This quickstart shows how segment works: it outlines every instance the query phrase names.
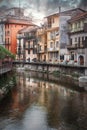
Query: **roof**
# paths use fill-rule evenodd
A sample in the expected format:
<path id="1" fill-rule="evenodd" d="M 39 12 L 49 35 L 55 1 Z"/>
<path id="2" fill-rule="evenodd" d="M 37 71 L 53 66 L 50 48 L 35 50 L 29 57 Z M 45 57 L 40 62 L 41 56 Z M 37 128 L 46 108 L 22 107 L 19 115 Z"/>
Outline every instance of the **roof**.
<path id="1" fill-rule="evenodd" d="M 36 31 L 38 27 L 38 26 L 33 24 L 32 26 L 29 26 L 22 29 L 17 32 L 19 33 L 23 33 L 27 32 Z"/>
<path id="2" fill-rule="evenodd" d="M 77 10 L 84 12 L 86 12 L 86 11 L 80 8 L 75 8 L 73 9 L 64 11 L 59 13 L 59 11 L 58 11 L 54 13 L 52 13 L 46 16 L 45 18 L 50 17 L 55 15 L 64 14 L 68 14 L 66 13 L 71 14 L 71 12 L 73 12 Z"/>
<path id="3" fill-rule="evenodd" d="M 0 23 L 4 23 L 7 24 L 5 23 L 9 24 L 7 23 L 11 24 L 15 24 L 28 25 L 35 25 L 32 23 L 33 22 L 25 19 L 12 18 L 1 18 Z"/>
<path id="4" fill-rule="evenodd" d="M 87 17 L 87 12 L 86 12 L 84 13 L 83 13 L 75 17 L 72 18 L 67 22 L 71 23 L 77 21 L 81 19 L 83 19 Z"/>

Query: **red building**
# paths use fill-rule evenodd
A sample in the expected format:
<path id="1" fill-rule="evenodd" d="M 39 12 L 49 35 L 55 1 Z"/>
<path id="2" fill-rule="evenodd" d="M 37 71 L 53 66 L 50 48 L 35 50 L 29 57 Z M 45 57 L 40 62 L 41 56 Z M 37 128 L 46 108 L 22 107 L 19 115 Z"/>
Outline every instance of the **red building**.
<path id="1" fill-rule="evenodd" d="M 28 26 L 32 26 L 33 24 L 26 20 L 20 20 L 22 19 L 17 20 L 19 19 L 13 19 L 12 18 L 8 19 L 4 24 L 5 24 L 5 47 L 10 51 L 15 54 L 16 54 L 17 48 L 17 35 L 18 31 Z"/>

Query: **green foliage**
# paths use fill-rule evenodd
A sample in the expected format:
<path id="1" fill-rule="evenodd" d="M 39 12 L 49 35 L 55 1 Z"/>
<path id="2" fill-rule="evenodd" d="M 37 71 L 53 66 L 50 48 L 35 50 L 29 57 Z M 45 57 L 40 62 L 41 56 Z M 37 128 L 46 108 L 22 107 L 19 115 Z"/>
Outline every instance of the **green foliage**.
<path id="1" fill-rule="evenodd" d="M 60 71 L 53 71 L 53 75 L 55 76 L 59 76 L 60 75 Z"/>
<path id="2" fill-rule="evenodd" d="M 5 48 L 2 46 L 0 46 L 0 59 L 3 59 L 7 56 L 13 58 L 11 59 L 15 59 L 15 55 L 10 52 Z"/>
<path id="3" fill-rule="evenodd" d="M 77 77 L 78 78 L 79 77 L 79 73 L 75 72 L 73 74 L 72 72 L 72 77 Z"/>

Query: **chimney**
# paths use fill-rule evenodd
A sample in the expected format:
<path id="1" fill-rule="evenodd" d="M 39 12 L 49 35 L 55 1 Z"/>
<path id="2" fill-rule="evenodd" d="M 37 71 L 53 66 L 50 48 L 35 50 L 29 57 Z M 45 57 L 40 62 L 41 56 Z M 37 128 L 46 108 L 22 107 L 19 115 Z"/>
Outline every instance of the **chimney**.
<path id="1" fill-rule="evenodd" d="M 59 15 L 61 12 L 61 6 L 59 6 Z"/>

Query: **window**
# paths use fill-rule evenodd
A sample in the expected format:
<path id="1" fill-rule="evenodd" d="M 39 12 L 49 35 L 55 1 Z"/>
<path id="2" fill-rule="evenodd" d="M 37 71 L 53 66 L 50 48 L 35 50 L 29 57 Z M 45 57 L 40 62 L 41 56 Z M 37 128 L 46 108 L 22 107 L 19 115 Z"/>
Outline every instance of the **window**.
<path id="1" fill-rule="evenodd" d="M 53 48 L 53 42 L 50 42 L 50 48 Z"/>
<path id="2" fill-rule="evenodd" d="M 30 54 L 30 50 L 28 50 L 28 54 Z"/>
<path id="3" fill-rule="evenodd" d="M 58 58 L 58 52 L 55 53 L 55 58 Z"/>
<path id="4" fill-rule="evenodd" d="M 10 31 L 6 31 L 8 32 L 5 34 L 9 35 L 10 33 Z"/>
<path id="5" fill-rule="evenodd" d="M 84 41 L 84 37 L 82 37 L 82 44 Z"/>
<path id="6" fill-rule="evenodd" d="M 80 48 L 80 37 L 78 37 L 78 45 Z"/>
<path id="7" fill-rule="evenodd" d="M 60 42 L 56 41 L 56 47 L 58 47 L 59 43 Z"/>
<path id="8" fill-rule="evenodd" d="M 85 37 L 86 42 L 87 41 L 87 37 Z"/>
<path id="9" fill-rule="evenodd" d="M 35 47 L 33 50 L 33 54 L 37 54 L 37 49 Z"/>
<path id="10" fill-rule="evenodd" d="M 60 60 L 64 60 L 64 55 L 60 55 Z"/>
<path id="11" fill-rule="evenodd" d="M 9 37 L 8 39 L 8 45 L 9 43 Z"/>
<path id="12" fill-rule="evenodd" d="M 74 54 L 71 54 L 71 60 L 74 60 Z"/>
<path id="13" fill-rule="evenodd" d="M 77 38 L 75 38 L 75 42 L 77 42 Z"/>
<path id="14" fill-rule="evenodd" d="M 80 27 L 80 23 L 79 21 L 77 25 L 78 27 L 79 29 Z"/>
<path id="15" fill-rule="evenodd" d="M 33 54 L 36 54 L 37 52 L 37 45 L 34 39 L 33 42 Z"/>
<path id="16" fill-rule="evenodd" d="M 70 45 L 72 45 L 72 39 L 70 37 Z"/>
<path id="17" fill-rule="evenodd" d="M 9 24 L 7 24 L 7 28 L 9 28 Z"/>
<path id="18" fill-rule="evenodd" d="M 55 38 L 56 36 L 56 31 L 52 31 L 54 32 L 50 32 L 50 38 L 51 40 Z"/>
<path id="19" fill-rule="evenodd" d="M 30 41 L 28 41 L 28 48 L 30 48 Z"/>
<path id="20" fill-rule="evenodd" d="M 52 20 L 52 23 L 54 23 L 54 17 Z"/>

